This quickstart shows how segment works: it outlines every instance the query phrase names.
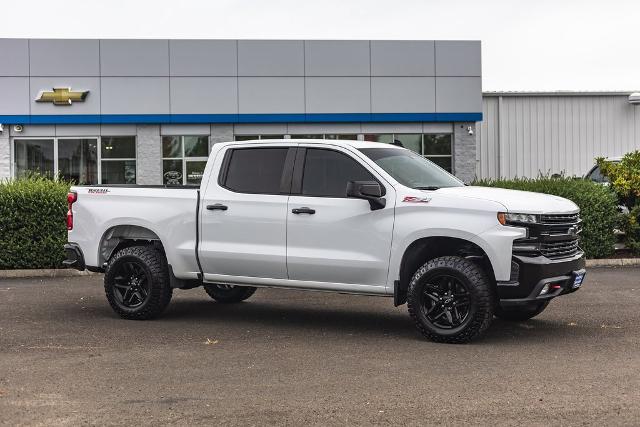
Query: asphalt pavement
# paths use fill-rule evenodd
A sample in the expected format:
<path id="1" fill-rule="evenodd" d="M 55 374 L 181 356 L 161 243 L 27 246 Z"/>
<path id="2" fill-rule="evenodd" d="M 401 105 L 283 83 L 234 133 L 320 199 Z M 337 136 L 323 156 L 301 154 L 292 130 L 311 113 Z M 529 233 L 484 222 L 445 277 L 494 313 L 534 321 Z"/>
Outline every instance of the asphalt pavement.
<path id="1" fill-rule="evenodd" d="M 248 301 L 233 305 L 218 304 L 208 298 L 203 289 L 177 290 L 165 316 L 155 321 L 125 321 L 115 316 L 103 295 L 102 276 L 0 280 L 0 425 L 164 425 L 351 425 L 378 424 L 431 425 L 640 425 L 640 268 L 591 269 L 580 292 L 556 299 L 539 318 L 518 324 L 496 320 L 483 339 L 464 346 L 429 343 L 416 332 L 404 306 L 393 308 L 392 299 L 307 292 L 261 289 Z"/>

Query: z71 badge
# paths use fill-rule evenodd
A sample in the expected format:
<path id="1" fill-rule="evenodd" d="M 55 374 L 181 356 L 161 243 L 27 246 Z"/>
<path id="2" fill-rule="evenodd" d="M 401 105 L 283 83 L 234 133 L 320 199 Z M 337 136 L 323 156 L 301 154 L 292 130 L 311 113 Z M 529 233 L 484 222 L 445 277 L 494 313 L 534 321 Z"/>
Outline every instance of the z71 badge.
<path id="1" fill-rule="evenodd" d="M 426 197 L 406 196 L 405 196 L 403 200 L 403 202 L 408 203 L 428 203 L 431 199 L 432 198 Z"/>

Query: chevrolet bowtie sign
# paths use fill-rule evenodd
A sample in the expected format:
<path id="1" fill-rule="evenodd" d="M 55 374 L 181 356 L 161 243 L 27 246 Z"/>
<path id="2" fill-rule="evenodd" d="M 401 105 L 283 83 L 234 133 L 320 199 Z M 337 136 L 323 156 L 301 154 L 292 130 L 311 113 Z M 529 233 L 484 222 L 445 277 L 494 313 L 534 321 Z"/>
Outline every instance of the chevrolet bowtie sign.
<path id="1" fill-rule="evenodd" d="M 74 102 L 83 102 L 88 95 L 89 91 L 72 91 L 71 88 L 53 88 L 53 91 L 41 91 L 35 101 L 38 102 L 51 102 L 55 105 L 70 105 Z"/>

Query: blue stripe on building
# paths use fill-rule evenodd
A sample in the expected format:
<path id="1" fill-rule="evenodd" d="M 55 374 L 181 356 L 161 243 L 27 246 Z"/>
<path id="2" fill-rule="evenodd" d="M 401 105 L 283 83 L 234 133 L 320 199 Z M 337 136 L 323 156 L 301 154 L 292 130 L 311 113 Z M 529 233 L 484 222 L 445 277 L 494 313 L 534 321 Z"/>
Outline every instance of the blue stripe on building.
<path id="1" fill-rule="evenodd" d="M 167 124 L 228 123 L 232 124 L 239 123 L 320 123 L 353 122 L 475 122 L 482 121 L 483 117 L 482 112 L 463 112 L 461 113 L 324 113 L 302 114 L 146 114 L 106 115 L 0 115 L 0 123 L 31 125 L 44 124 Z"/>

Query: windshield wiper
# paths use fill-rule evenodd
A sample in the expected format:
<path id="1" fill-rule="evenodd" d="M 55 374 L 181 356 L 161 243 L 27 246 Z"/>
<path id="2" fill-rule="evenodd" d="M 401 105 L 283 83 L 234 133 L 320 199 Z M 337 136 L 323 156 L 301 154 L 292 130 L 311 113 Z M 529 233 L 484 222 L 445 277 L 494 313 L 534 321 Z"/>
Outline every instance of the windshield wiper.
<path id="1" fill-rule="evenodd" d="M 424 190 L 437 190 L 441 188 L 437 186 L 421 186 L 419 187 L 414 187 L 415 189 Z"/>

